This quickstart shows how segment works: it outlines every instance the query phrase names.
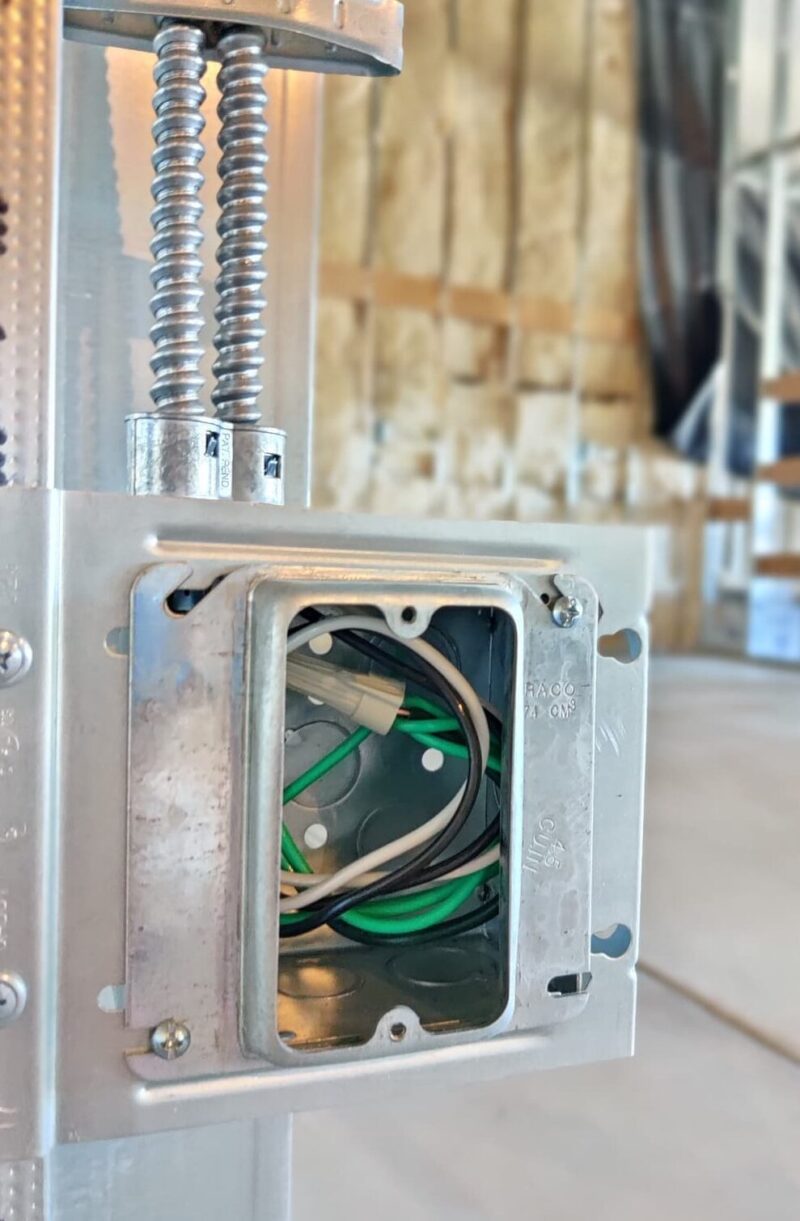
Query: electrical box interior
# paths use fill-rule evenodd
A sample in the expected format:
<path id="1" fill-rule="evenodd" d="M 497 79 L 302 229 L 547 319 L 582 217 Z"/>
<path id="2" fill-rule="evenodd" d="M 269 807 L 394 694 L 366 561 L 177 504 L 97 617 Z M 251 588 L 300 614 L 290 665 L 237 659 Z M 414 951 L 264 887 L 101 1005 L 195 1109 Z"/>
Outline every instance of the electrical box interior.
<path id="1" fill-rule="evenodd" d="M 508 923 L 506 875 L 510 795 L 513 690 L 516 651 L 514 623 L 508 614 L 496 608 L 442 607 L 432 616 L 424 637 L 462 672 L 503 730 L 493 742 L 495 771 L 488 770 L 468 820 L 449 851 L 466 856 L 470 845 L 495 826 L 501 850 L 499 870 L 476 886 L 463 910 L 467 913 L 494 901 L 498 913 L 465 935 L 432 929 L 422 936 L 396 937 L 397 944 L 357 944 L 327 927 L 281 943 L 277 1009 L 280 1038 L 294 1050 L 309 1052 L 368 1042 L 385 1016 L 403 1008 L 428 1032 L 452 1032 L 489 1026 L 501 1016 L 508 1002 Z M 419 826 L 452 796 L 464 779 L 463 749 L 448 753 L 453 734 L 437 743 L 435 735 L 394 732 L 370 735 L 336 767 L 285 804 L 285 825 L 317 874 L 329 874 Z M 318 760 L 341 748 L 352 733 L 353 723 L 312 697 L 288 690 L 285 713 L 285 793 Z M 324 634 L 302 651 L 348 669 L 371 671 L 375 664 L 335 636 Z M 429 706 L 422 689 L 409 682 L 406 702 L 424 715 Z M 402 1042 L 408 1025 L 401 1014 L 387 1026 L 391 1040 Z M 417 612 L 410 606 L 401 612 L 411 624 Z M 386 654 L 400 658 L 403 651 L 395 644 Z M 349 614 L 347 608 L 337 607 L 334 614 Z"/>

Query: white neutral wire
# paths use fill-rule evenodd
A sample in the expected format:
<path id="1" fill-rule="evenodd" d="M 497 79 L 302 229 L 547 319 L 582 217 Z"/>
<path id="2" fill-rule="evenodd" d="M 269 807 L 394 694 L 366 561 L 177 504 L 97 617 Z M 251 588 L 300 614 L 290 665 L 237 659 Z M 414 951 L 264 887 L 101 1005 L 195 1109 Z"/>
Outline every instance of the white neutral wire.
<path id="1" fill-rule="evenodd" d="M 403 894 L 426 890 L 443 882 L 456 880 L 479 872 L 500 861 L 500 846 L 496 846 L 464 865 L 431 882 L 409 887 Z M 284 870 L 280 874 L 281 885 L 293 887 L 297 889 L 306 889 L 316 884 L 336 877 L 336 874 L 300 874 Z M 386 872 L 374 872 L 358 878 L 359 887 L 367 886 L 388 876 Z"/>
<path id="2" fill-rule="evenodd" d="M 385 620 L 365 615 L 347 615 L 333 620 L 329 618 L 295 632 L 289 640 L 287 652 L 292 653 L 324 633 L 334 634 L 346 630 L 368 632 L 397 640 L 426 661 L 440 674 L 462 699 L 474 724 L 480 746 L 481 772 L 485 771 L 489 756 L 490 736 L 486 716 L 478 696 L 461 672 L 435 648 L 422 639 L 398 636 Z M 445 829 L 455 815 L 466 787 L 466 782 L 439 813 L 420 827 L 357 860 L 321 881 L 317 881 L 302 894 L 281 899 L 279 907 L 281 914 L 299 911 L 348 886 L 365 874 L 378 870 L 389 862 L 427 843 Z"/>

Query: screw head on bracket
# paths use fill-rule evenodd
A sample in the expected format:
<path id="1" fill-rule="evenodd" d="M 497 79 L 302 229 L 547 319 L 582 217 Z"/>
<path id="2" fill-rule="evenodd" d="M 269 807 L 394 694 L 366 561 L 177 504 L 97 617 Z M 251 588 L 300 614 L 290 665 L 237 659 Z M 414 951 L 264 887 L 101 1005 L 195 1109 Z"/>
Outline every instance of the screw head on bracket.
<path id="1" fill-rule="evenodd" d="M 27 999 L 27 987 L 22 977 L 12 971 L 5 973 L 0 973 L 0 1029 L 14 1023 L 22 1014 L 25 1008 Z"/>
<path id="2" fill-rule="evenodd" d="M 552 606 L 552 617 L 556 625 L 561 628 L 571 628 L 582 618 L 584 611 L 582 603 L 576 598 L 572 596 L 560 596 Z"/>
<path id="3" fill-rule="evenodd" d="M 10 629 L 0 628 L 0 687 L 8 687 L 22 679 L 29 671 L 32 661 L 32 650 L 26 639 Z"/>
<path id="4" fill-rule="evenodd" d="M 191 1044 L 191 1033 L 186 1023 L 173 1019 L 167 1019 L 158 1024 L 150 1033 L 150 1047 L 152 1052 L 160 1058 L 169 1061 L 180 1058 L 188 1052 Z"/>

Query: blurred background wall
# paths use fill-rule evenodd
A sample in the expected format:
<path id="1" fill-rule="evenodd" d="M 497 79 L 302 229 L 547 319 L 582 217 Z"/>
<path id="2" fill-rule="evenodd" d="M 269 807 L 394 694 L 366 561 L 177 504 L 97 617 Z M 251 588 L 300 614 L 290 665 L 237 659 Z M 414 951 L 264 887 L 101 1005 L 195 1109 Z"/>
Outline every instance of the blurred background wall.
<path id="1" fill-rule="evenodd" d="M 699 585 L 695 469 L 652 435 L 653 414 L 646 342 L 639 305 L 636 8 L 634 0 L 441 0 L 407 0 L 406 72 L 396 81 L 326 78 L 314 495 L 319 507 L 377 512 L 527 520 L 556 517 L 655 519 L 659 524 L 654 627 L 658 645 L 677 648 L 694 642 L 697 600 L 684 595 Z"/>

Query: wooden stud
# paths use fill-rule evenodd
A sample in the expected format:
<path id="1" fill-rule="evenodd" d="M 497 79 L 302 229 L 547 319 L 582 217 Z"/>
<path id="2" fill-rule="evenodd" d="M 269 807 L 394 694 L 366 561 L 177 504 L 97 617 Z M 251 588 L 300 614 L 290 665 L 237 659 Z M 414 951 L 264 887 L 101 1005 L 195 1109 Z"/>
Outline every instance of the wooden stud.
<path id="1" fill-rule="evenodd" d="M 800 457 L 787 457 L 772 463 L 760 466 L 757 471 L 756 478 L 758 482 L 773 484 L 777 486 L 788 487 L 800 487 Z"/>
<path id="2" fill-rule="evenodd" d="M 750 522 L 752 514 L 752 507 L 750 499 L 745 497 L 711 497 L 707 502 L 706 516 L 708 521 L 719 522 Z"/>
<path id="3" fill-rule="evenodd" d="M 782 579 L 800 580 L 800 553 L 776 553 L 757 556 L 755 560 L 755 571 L 758 576 Z"/>
<path id="4" fill-rule="evenodd" d="M 780 401 L 789 404 L 800 404 L 800 370 L 794 370 L 785 373 L 776 378 L 764 381 L 761 385 L 760 390 L 763 397 Z"/>
<path id="5" fill-rule="evenodd" d="M 472 323 L 565 335 L 577 334 L 575 310 L 569 303 L 552 299 L 512 295 L 505 292 L 458 284 L 448 285 L 436 277 L 408 275 L 384 269 L 328 262 L 320 266 L 319 291 L 322 298 L 349 300 L 384 307 L 419 311 L 439 317 L 458 318 Z M 640 338 L 638 318 L 625 317 L 611 311 L 587 311 L 584 319 L 585 337 L 590 340 L 628 346 L 638 345 Z"/>

